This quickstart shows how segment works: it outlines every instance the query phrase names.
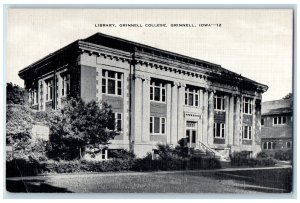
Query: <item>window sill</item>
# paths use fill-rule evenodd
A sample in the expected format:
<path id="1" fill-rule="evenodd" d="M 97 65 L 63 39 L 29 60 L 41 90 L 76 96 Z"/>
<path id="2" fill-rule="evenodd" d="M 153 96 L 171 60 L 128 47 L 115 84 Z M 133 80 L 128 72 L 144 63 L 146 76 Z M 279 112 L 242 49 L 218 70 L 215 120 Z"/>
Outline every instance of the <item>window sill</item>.
<path id="1" fill-rule="evenodd" d="M 165 136 L 166 134 L 167 133 L 162 134 L 164 133 L 150 133 L 150 136 L 155 135 L 161 136 Z"/>
<path id="2" fill-rule="evenodd" d="M 166 104 L 166 102 L 159 101 L 151 100 L 150 101 L 150 102 L 157 103 Z"/>
<path id="3" fill-rule="evenodd" d="M 243 115 L 254 115 L 251 113 L 243 113 Z"/>
<path id="4" fill-rule="evenodd" d="M 226 112 L 226 110 L 222 110 L 214 109 L 215 112 Z"/>
<path id="5" fill-rule="evenodd" d="M 196 109 L 200 108 L 200 106 L 196 106 L 184 105 L 185 107 L 194 108 L 198 108 Z"/>
<path id="6" fill-rule="evenodd" d="M 101 93 L 104 95 L 105 95 L 113 97 L 123 97 L 123 95 L 119 95 L 113 94 Z"/>

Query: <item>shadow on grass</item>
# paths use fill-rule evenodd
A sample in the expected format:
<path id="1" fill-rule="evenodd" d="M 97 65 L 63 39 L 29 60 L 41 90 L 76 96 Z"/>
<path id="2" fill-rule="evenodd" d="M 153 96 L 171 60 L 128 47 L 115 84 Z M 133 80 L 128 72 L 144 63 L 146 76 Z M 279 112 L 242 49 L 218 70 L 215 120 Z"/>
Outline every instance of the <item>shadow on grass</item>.
<path id="1" fill-rule="evenodd" d="M 6 180 L 6 189 L 8 192 L 19 193 L 71 193 L 71 191 L 66 190 L 68 189 L 56 187 L 49 184 L 45 183 L 45 180 L 31 179 L 27 179 L 25 180 Z"/>
<path id="2" fill-rule="evenodd" d="M 196 176 L 202 176 L 215 179 L 221 181 L 232 180 L 242 186 L 233 186 L 239 189 L 243 189 L 251 191 L 265 192 L 280 193 L 288 193 L 292 191 L 292 169 L 279 169 L 261 170 L 253 170 L 233 171 L 211 172 L 207 173 L 203 172 L 195 173 L 190 173 L 187 175 Z"/>

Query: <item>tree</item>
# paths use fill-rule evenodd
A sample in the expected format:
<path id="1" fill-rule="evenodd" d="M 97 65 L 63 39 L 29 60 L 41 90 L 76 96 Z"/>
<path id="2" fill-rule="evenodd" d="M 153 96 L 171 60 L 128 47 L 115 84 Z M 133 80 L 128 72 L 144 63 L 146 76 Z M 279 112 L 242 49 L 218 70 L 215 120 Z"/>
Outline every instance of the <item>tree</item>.
<path id="1" fill-rule="evenodd" d="M 287 95 L 282 98 L 283 99 L 289 99 L 293 98 L 293 97 L 292 93 L 288 93 Z"/>
<path id="2" fill-rule="evenodd" d="M 15 85 L 11 83 L 7 83 L 6 89 L 7 95 L 7 104 L 19 104 L 24 105 L 25 103 L 25 92 L 24 88 L 21 87 L 17 85 Z"/>
<path id="3" fill-rule="evenodd" d="M 62 109 L 61 111 L 61 115 L 55 117 L 52 121 L 50 129 L 50 137 L 49 154 L 50 158 L 60 158 L 69 160 L 77 158 L 81 158 L 82 154 L 87 147 L 92 147 L 96 148 L 100 145 L 105 145 L 109 143 L 109 140 L 113 139 L 118 133 L 115 129 L 115 120 L 114 115 L 110 107 L 105 103 L 100 104 L 94 101 L 86 103 L 81 99 L 70 98 Z"/>

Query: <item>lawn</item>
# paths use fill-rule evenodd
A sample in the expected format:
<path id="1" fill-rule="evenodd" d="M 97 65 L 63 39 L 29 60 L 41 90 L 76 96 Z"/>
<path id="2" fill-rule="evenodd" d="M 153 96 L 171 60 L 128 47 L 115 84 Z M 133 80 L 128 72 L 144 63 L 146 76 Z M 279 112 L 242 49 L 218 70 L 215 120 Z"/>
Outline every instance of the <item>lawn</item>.
<path id="1" fill-rule="evenodd" d="M 11 178 L 7 179 L 7 190 L 13 192 L 59 192 L 92 193 L 178 193 L 253 193 L 272 192 L 281 193 L 290 191 L 291 187 L 288 180 L 291 180 L 291 169 L 276 169 L 274 170 L 265 170 L 225 172 L 215 171 L 191 171 L 169 172 L 130 173 L 111 173 L 89 174 L 84 174 L 52 175 L 44 177 L 30 177 L 21 179 L 19 178 Z"/>

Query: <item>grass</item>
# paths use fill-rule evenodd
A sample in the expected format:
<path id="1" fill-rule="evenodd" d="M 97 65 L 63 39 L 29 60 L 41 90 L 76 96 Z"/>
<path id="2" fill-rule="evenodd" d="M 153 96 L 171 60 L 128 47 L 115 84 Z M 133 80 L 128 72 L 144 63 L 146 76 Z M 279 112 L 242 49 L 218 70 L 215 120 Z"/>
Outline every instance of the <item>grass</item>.
<path id="1" fill-rule="evenodd" d="M 247 193 L 270 192 L 290 192 L 291 188 L 289 180 L 291 180 L 291 171 L 287 169 L 276 169 L 272 170 L 238 171 L 215 172 L 209 171 L 204 172 L 192 171 L 172 172 L 128 173 L 112 173 L 90 174 L 83 174 L 55 175 L 43 177 L 31 177 L 21 180 L 17 178 L 7 180 L 7 190 L 13 192 L 73 192 L 82 193 L 86 192 L 93 193 L 176 193 Z"/>

